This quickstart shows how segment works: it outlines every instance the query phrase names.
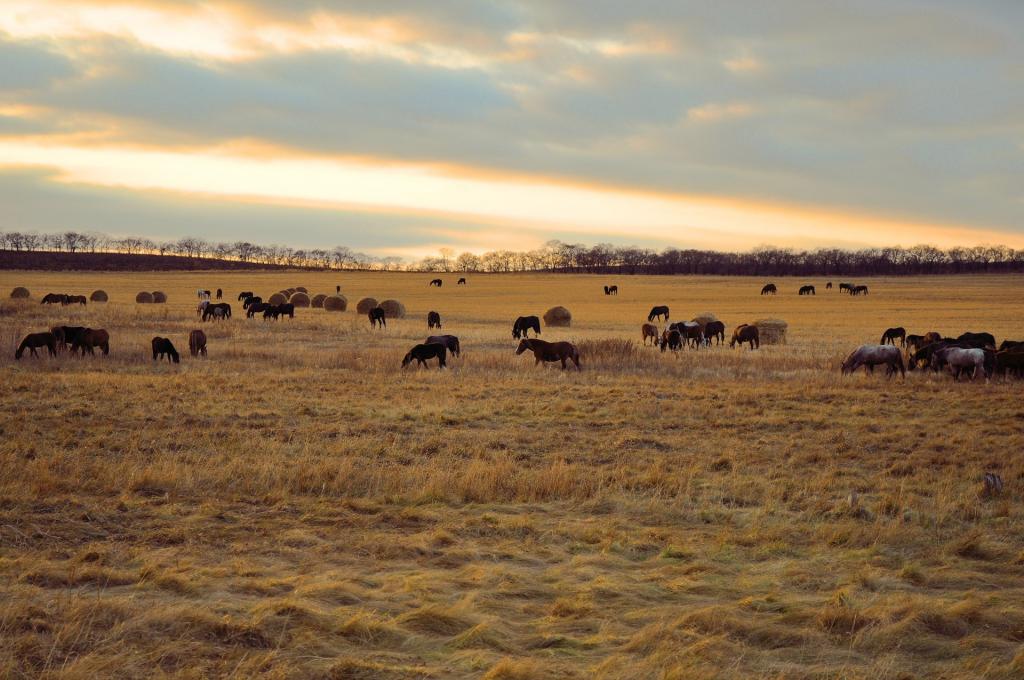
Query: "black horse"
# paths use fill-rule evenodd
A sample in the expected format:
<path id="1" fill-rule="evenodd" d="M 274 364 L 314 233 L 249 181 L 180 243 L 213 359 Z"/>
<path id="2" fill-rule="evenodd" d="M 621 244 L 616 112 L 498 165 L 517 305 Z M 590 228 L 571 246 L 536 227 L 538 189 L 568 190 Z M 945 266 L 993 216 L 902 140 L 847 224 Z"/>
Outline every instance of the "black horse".
<path id="1" fill-rule="evenodd" d="M 706 344 L 710 345 L 712 337 L 716 339 L 716 344 L 723 344 L 726 342 L 725 337 L 725 324 L 721 321 L 709 321 L 704 328 L 704 335 Z"/>
<path id="2" fill-rule="evenodd" d="M 672 330 L 666 330 L 663 334 L 660 344 L 660 348 L 663 353 L 667 349 L 674 351 L 678 351 L 682 346 L 682 338 L 681 334 L 678 330 L 674 329 Z"/>
<path id="3" fill-rule="evenodd" d="M 379 324 L 380 328 L 386 328 L 386 321 L 385 310 L 381 307 L 377 306 L 369 310 L 368 317 L 371 324 L 371 328 L 375 327 Z"/>
<path id="4" fill-rule="evenodd" d="M 440 329 L 442 327 L 441 320 L 439 313 L 435 311 L 430 311 L 427 316 L 428 328 L 436 328 Z"/>
<path id="5" fill-rule="evenodd" d="M 868 286 L 864 285 L 857 285 L 851 287 L 849 291 L 850 295 L 858 296 L 862 294 L 867 296 L 868 292 Z"/>
<path id="6" fill-rule="evenodd" d="M 604 286 L 604 291 L 605 295 L 618 295 L 618 289 L 617 285 L 613 285 L 609 286 Z"/>
<path id="7" fill-rule="evenodd" d="M 1024 350 L 1024 341 L 1013 341 L 1008 339 L 999 344 L 998 351 L 1005 351 L 1009 350 L 1014 351 L 1020 351 Z"/>
<path id="8" fill-rule="evenodd" d="M 429 286 L 431 286 L 442 287 L 443 283 L 443 279 L 434 279 L 430 281 Z"/>
<path id="9" fill-rule="evenodd" d="M 404 368 L 416 359 L 418 366 L 427 366 L 427 360 L 434 358 L 438 359 L 439 368 L 446 368 L 446 348 L 444 344 L 436 343 L 416 344 L 405 356 L 402 361 L 402 367 Z"/>
<path id="10" fill-rule="evenodd" d="M 51 357 L 56 356 L 56 339 L 52 332 L 30 333 L 21 342 L 15 353 L 15 359 L 20 359 L 23 353 L 26 348 L 30 350 L 30 355 L 36 357 L 40 356 L 36 353 L 36 348 L 45 347 L 47 348 Z"/>
<path id="11" fill-rule="evenodd" d="M 229 303 L 215 303 L 213 304 L 208 304 L 203 308 L 202 321 L 206 321 L 211 317 L 215 319 L 220 318 L 228 319 L 231 318 L 232 312 L 231 307 Z"/>
<path id="12" fill-rule="evenodd" d="M 50 329 L 54 335 L 57 343 L 57 348 L 62 351 L 67 349 L 69 345 L 74 343 L 78 335 L 85 330 L 85 327 L 58 326 Z"/>
<path id="13" fill-rule="evenodd" d="M 180 363 L 180 358 L 178 353 L 170 339 L 158 336 L 153 338 L 151 342 L 154 362 L 165 357 L 169 362 Z"/>
<path id="14" fill-rule="evenodd" d="M 668 321 L 670 311 L 668 306 L 663 305 L 659 306 L 654 306 L 650 311 L 648 317 L 648 322 L 652 322 L 656 318 L 663 318 L 663 320 Z"/>
<path id="15" fill-rule="evenodd" d="M 467 279 L 463 277 L 458 279 L 457 284 L 458 285 L 466 285 L 467 283 Z"/>
<path id="16" fill-rule="evenodd" d="M 971 343 L 980 348 L 988 347 L 995 348 L 996 344 L 994 336 L 990 333 L 984 332 L 965 332 L 956 339 L 959 342 Z"/>
<path id="17" fill-rule="evenodd" d="M 43 297 L 40 304 L 67 304 L 67 295 L 65 294 L 49 293 Z"/>
<path id="18" fill-rule="evenodd" d="M 826 290 L 830 290 L 833 288 L 833 284 L 830 280 L 826 285 Z"/>
<path id="19" fill-rule="evenodd" d="M 452 356 L 459 357 L 461 352 L 460 347 L 460 343 L 458 337 L 453 335 L 440 335 L 438 336 L 430 336 L 426 339 L 424 344 L 440 344 L 444 345 Z"/>
<path id="20" fill-rule="evenodd" d="M 246 313 L 247 318 L 253 318 L 257 314 L 264 313 L 271 305 L 267 303 L 260 302 L 258 303 L 252 304 L 247 308 Z"/>
<path id="21" fill-rule="evenodd" d="M 528 337 L 528 330 L 533 329 L 536 335 L 541 334 L 539 317 L 535 316 L 520 316 L 515 321 L 512 330 L 512 335 L 514 339 L 518 339 Z"/>
<path id="22" fill-rule="evenodd" d="M 798 295 L 814 295 L 816 294 L 814 285 L 806 285 L 799 288 Z"/>
<path id="23" fill-rule="evenodd" d="M 896 342 L 898 338 L 902 347 L 907 347 L 907 339 L 905 327 L 894 327 L 886 330 L 883 332 L 879 345 L 891 344 L 895 346 Z"/>
<path id="24" fill-rule="evenodd" d="M 248 296 L 243 302 L 243 309 L 249 309 L 251 306 L 262 303 L 263 301 L 262 297 L 258 296 Z"/>
<path id="25" fill-rule="evenodd" d="M 842 282 L 839 285 L 839 292 L 845 291 L 851 294 L 854 287 L 854 284 L 850 283 Z"/>
<path id="26" fill-rule="evenodd" d="M 761 290 L 761 295 L 767 295 L 769 294 L 774 295 L 777 293 L 777 289 L 776 285 L 772 283 L 767 283 Z"/>
<path id="27" fill-rule="evenodd" d="M 246 298 L 253 297 L 254 293 L 251 291 L 247 291 L 239 293 L 238 297 L 238 301 L 242 301 L 246 299 Z"/>
<path id="28" fill-rule="evenodd" d="M 220 300 L 221 299 L 223 298 L 223 292 L 221 288 L 217 288 L 216 291 L 216 299 Z"/>

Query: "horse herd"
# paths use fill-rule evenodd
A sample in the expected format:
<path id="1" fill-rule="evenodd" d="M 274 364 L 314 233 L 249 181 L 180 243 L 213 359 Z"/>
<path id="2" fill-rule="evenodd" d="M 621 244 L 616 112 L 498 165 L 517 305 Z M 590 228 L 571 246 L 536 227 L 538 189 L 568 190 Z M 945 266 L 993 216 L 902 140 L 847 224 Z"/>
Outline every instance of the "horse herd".
<path id="1" fill-rule="evenodd" d="M 868 286 L 843 282 L 839 284 L 839 292 L 846 292 L 851 295 L 856 296 L 868 294 Z M 776 295 L 778 291 L 777 286 L 773 283 L 768 283 L 762 287 L 760 295 Z M 798 295 L 802 296 L 807 295 L 816 296 L 816 290 L 814 285 L 803 285 L 798 290 Z M 833 290 L 833 284 L 830 280 L 825 286 L 827 290 Z"/>
<path id="2" fill-rule="evenodd" d="M 87 305 L 87 298 L 83 295 L 72 295 L 60 293 L 47 293 L 42 299 L 40 304 L 60 304 L 63 306 L 74 304 L 79 304 L 83 306 Z"/>
<path id="3" fill-rule="evenodd" d="M 696 320 L 671 323 L 662 331 L 653 322 L 657 320 L 668 321 L 670 316 L 670 307 L 663 305 L 651 307 L 647 320 L 641 327 L 642 345 L 647 345 L 647 340 L 651 339 L 651 346 L 659 346 L 663 353 L 666 349 L 676 351 L 685 347 L 697 348 L 708 347 L 712 344 L 725 344 L 726 330 L 724 322 L 717 320 L 702 321 Z M 730 348 L 748 343 L 751 350 L 760 348 L 760 333 L 756 325 L 748 324 L 741 324 L 735 328 L 729 343 Z"/>
<path id="4" fill-rule="evenodd" d="M 1005 340 L 997 347 L 994 335 L 987 332 L 965 332 L 956 337 L 944 337 L 938 332 L 929 332 L 922 335 L 907 334 L 904 327 L 894 327 L 883 331 L 879 344 L 866 344 L 855 350 L 843 362 L 841 368 L 842 374 L 852 373 L 861 367 L 870 372 L 878 365 L 886 365 L 886 374 L 890 377 L 898 373 L 903 377 L 909 371 L 931 368 L 935 373 L 947 369 L 956 380 L 969 371 L 972 380 L 982 377 L 990 378 L 995 375 L 1024 377 L 1024 341 Z M 904 350 L 907 357 L 904 364 Z"/>

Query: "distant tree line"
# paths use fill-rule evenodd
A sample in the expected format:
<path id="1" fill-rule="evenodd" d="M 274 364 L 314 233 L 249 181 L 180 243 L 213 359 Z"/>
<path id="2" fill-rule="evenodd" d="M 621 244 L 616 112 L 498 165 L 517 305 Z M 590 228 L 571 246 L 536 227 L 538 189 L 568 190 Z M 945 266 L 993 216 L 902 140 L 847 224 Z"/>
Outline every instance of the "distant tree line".
<path id="1" fill-rule="evenodd" d="M 616 274 L 688 274 L 782 276 L 897 275 L 1024 271 L 1024 250 L 998 245 L 941 249 L 928 245 L 857 249 L 823 248 L 804 250 L 766 246 L 743 253 L 706 250 L 669 248 L 659 251 L 631 246 L 600 244 L 590 246 L 552 241 L 537 249 L 525 251 L 498 250 L 480 254 L 466 252 L 456 256 L 454 249 L 441 248 L 438 255 L 409 264 L 396 257 L 376 257 L 345 247 L 299 249 L 278 245 L 257 245 L 246 241 L 214 242 L 192 237 L 163 242 L 141 237 L 113 237 L 97 232 L 66 232 L 47 234 L 0 230 L 0 250 L 32 252 L 41 251 L 171 255 L 190 258 L 208 258 L 269 265 L 325 269 L 362 269 L 443 272 L 524 272 L 533 271 Z"/>

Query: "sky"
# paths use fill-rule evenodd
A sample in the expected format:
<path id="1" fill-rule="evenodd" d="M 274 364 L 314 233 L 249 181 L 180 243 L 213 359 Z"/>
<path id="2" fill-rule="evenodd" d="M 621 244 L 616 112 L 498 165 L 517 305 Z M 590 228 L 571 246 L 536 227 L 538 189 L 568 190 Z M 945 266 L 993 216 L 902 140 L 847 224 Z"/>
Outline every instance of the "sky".
<path id="1" fill-rule="evenodd" d="M 701 1 L 514 0 L 201 1 L 0 0 L 0 229 L 51 231 L 75 229 L 169 240 L 186 236 L 310 247 L 341 245 L 380 255 L 425 256 L 443 247 L 472 251 L 534 248 L 549 240 L 742 250 L 764 245 L 790 247 L 1024 244 L 1024 4 L 1015 0 Z"/>

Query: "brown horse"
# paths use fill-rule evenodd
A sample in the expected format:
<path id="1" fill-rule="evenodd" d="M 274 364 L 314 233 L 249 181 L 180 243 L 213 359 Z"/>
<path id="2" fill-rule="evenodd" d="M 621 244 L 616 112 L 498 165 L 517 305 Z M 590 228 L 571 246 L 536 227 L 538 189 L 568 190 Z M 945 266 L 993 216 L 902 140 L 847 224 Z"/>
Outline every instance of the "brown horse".
<path id="1" fill-rule="evenodd" d="M 438 312 L 434 311 L 430 311 L 427 316 L 428 329 L 436 328 L 440 329 L 442 326 L 441 322 L 441 318 Z"/>
<path id="2" fill-rule="evenodd" d="M 734 348 L 737 342 L 741 345 L 745 342 L 749 342 L 751 351 L 759 347 L 759 329 L 755 326 L 746 324 L 742 324 L 734 329 L 733 335 L 730 341 L 730 348 Z"/>
<path id="3" fill-rule="evenodd" d="M 944 340 L 941 334 L 933 331 L 934 332 L 928 332 L 924 334 L 922 347 L 931 344 Z"/>
<path id="4" fill-rule="evenodd" d="M 652 346 L 658 344 L 659 334 L 657 326 L 650 323 L 644 323 L 642 326 L 642 344 L 646 345 L 646 340 L 650 337 L 652 340 Z"/>
<path id="5" fill-rule="evenodd" d="M 440 344 L 444 345 L 452 356 L 459 357 L 461 352 L 459 338 L 453 335 L 441 335 L 437 336 L 428 336 L 423 344 Z"/>
<path id="6" fill-rule="evenodd" d="M 83 357 L 87 351 L 90 355 L 94 355 L 94 348 L 99 347 L 105 356 L 109 354 L 109 333 L 104 329 L 97 329 L 85 328 L 74 337 L 70 350 L 72 354 L 77 350 L 80 350 Z"/>
<path id="7" fill-rule="evenodd" d="M 191 356 L 195 357 L 200 355 L 207 356 L 207 338 L 205 333 L 201 330 L 192 330 L 189 337 L 189 347 Z"/>
<path id="8" fill-rule="evenodd" d="M 884 330 L 879 345 L 892 344 L 894 347 L 896 343 L 896 339 L 899 339 L 902 347 L 906 347 L 906 330 L 902 327 L 895 327 Z"/>
<path id="9" fill-rule="evenodd" d="M 704 328 L 705 343 L 710 345 L 712 337 L 716 339 L 716 344 L 725 344 L 725 324 L 721 321 L 711 321 L 706 324 Z"/>
<path id="10" fill-rule="evenodd" d="M 566 360 L 571 360 L 575 365 L 577 370 L 581 370 L 578 349 L 571 343 L 562 341 L 552 343 L 534 338 L 532 339 L 522 339 L 515 353 L 519 356 L 528 350 L 532 351 L 536 359 L 535 365 L 545 362 L 553 362 L 560 361 L 564 371 L 567 367 Z"/>
<path id="11" fill-rule="evenodd" d="M 46 347 L 51 357 L 56 356 L 56 348 L 57 342 L 53 332 L 29 333 L 21 342 L 15 353 L 15 359 L 20 359 L 26 347 L 30 350 L 31 356 L 38 357 L 38 355 L 35 348 Z"/>
<path id="12" fill-rule="evenodd" d="M 652 322 L 657 318 L 663 317 L 665 321 L 668 321 L 670 311 L 668 306 L 662 305 L 658 306 L 654 306 L 650 311 L 648 317 L 648 322 Z"/>
<path id="13" fill-rule="evenodd" d="M 82 295 L 66 295 L 64 303 L 66 305 L 74 304 L 87 305 L 87 300 L 86 296 Z"/>

